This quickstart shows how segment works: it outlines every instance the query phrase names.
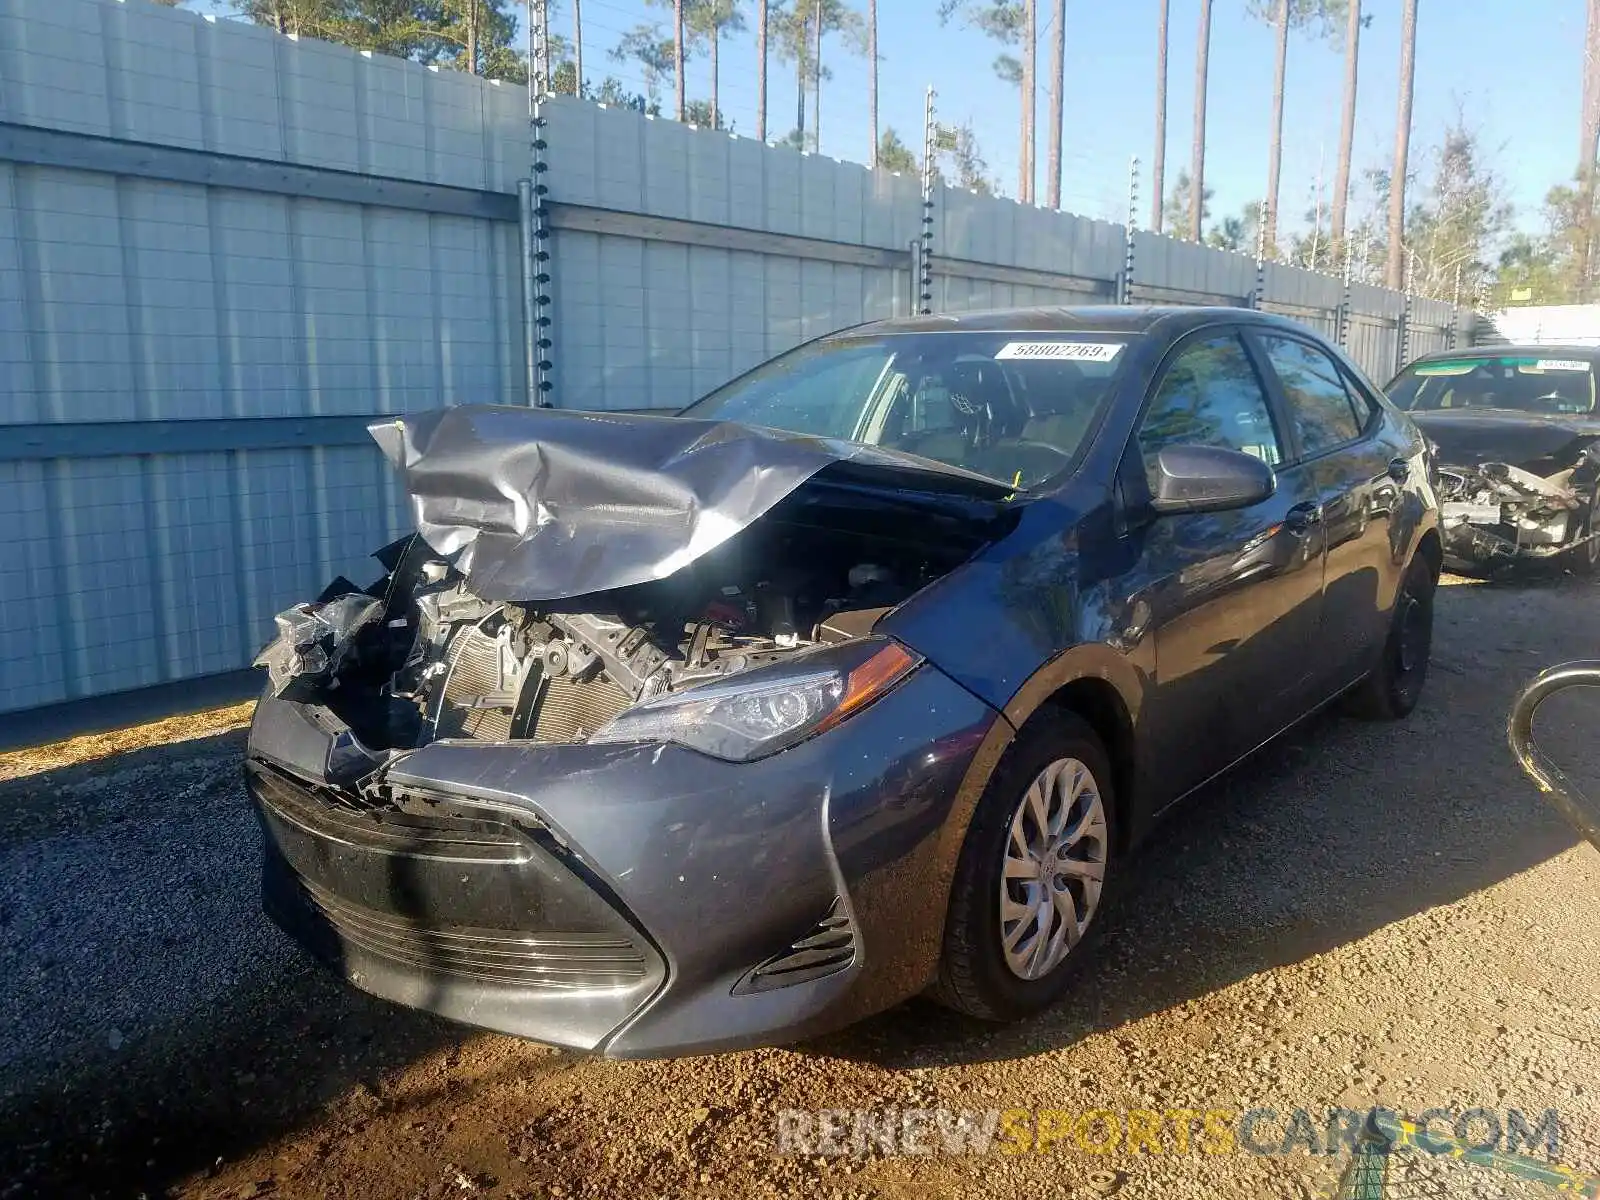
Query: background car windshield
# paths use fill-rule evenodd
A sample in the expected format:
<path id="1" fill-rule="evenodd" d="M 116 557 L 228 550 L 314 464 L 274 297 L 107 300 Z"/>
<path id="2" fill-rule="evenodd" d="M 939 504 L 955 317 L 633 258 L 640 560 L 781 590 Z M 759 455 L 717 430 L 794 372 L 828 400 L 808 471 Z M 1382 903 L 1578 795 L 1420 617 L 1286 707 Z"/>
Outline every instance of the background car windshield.
<path id="1" fill-rule="evenodd" d="M 1389 396 L 1399 407 L 1413 411 L 1434 411 L 1479 408 L 1507 409 L 1547 413 L 1586 413 L 1594 410 L 1595 394 L 1592 367 L 1588 361 L 1555 356 L 1505 355 L 1461 358 L 1413 364 L 1390 385 Z"/>
<path id="2" fill-rule="evenodd" d="M 904 334 L 838 338 L 801 347 L 724 386 L 682 412 L 683 416 L 720 419 L 884 446 L 971 470 L 1022 487 L 1056 475 L 1072 462 L 1105 405 L 1125 360 L 1128 339 L 1093 334 L 1045 332 Z"/>

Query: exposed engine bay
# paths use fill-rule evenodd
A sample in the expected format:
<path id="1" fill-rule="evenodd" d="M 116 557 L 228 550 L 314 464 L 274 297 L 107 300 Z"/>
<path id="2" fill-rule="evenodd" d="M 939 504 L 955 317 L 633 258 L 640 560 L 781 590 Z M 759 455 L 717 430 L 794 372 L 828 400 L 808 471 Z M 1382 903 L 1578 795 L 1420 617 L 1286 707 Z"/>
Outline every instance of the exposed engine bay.
<path id="1" fill-rule="evenodd" d="M 1586 454 L 1576 462 L 1557 467 L 1547 460 L 1529 465 L 1537 469 L 1554 468 L 1548 474 L 1502 462 L 1485 462 L 1473 467 L 1445 466 L 1438 470 L 1441 523 L 1447 555 L 1470 564 L 1490 565 L 1515 559 L 1546 557 L 1575 550 L 1593 537 L 1591 515 L 1597 488 L 1595 465 Z"/>
<path id="2" fill-rule="evenodd" d="M 466 579 L 418 535 L 378 552 L 390 573 L 367 589 L 340 579 L 316 602 L 279 615 L 280 636 L 259 658 L 279 695 L 323 704 L 372 751 L 399 751 L 445 738 L 580 743 L 632 704 L 865 634 L 882 614 L 967 558 L 982 543 L 982 526 L 931 511 L 893 513 L 866 503 L 820 503 L 813 489 L 668 577 L 565 600 L 530 602 L 481 600 Z"/>

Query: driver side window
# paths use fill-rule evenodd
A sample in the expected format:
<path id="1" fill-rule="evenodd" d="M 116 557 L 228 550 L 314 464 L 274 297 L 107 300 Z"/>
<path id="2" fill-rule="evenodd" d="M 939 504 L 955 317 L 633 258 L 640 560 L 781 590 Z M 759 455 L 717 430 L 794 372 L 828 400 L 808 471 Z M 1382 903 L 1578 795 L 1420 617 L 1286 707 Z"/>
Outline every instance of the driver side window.
<path id="1" fill-rule="evenodd" d="M 1153 479 L 1155 458 L 1166 446 L 1183 444 L 1222 447 L 1248 453 L 1275 467 L 1284 459 L 1264 389 L 1238 337 L 1229 335 L 1190 342 L 1166 369 L 1150 407 L 1142 420 L 1138 436 L 1147 476 Z"/>

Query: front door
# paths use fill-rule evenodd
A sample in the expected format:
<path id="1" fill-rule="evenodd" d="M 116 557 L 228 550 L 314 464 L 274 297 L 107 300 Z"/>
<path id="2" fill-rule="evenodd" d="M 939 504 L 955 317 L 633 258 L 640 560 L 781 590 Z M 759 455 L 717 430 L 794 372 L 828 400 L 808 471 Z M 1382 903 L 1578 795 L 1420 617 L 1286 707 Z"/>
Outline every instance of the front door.
<path id="1" fill-rule="evenodd" d="M 1275 378 L 1294 429 L 1302 467 L 1317 495 L 1326 546 L 1322 611 L 1313 657 L 1317 700 L 1333 694 L 1359 679 L 1372 666 L 1375 651 L 1387 635 L 1390 608 L 1404 567 L 1404 555 L 1395 556 L 1392 523 L 1401 492 L 1396 474 L 1408 470 L 1405 447 L 1385 436 L 1384 424 L 1374 403 L 1347 378 L 1327 352 L 1307 339 L 1258 329 L 1251 334 Z"/>
<path id="2" fill-rule="evenodd" d="M 1128 534 L 1142 542 L 1127 585 L 1133 600 L 1148 603 L 1148 629 L 1155 639 L 1155 680 L 1148 704 L 1151 798 L 1159 805 L 1178 797 L 1255 747 L 1300 714 L 1307 700 L 1309 651 L 1315 637 L 1322 582 L 1323 538 L 1316 516 L 1317 490 L 1304 468 L 1281 469 L 1275 494 L 1260 504 L 1234 511 L 1156 516 Z M 1286 462 L 1288 442 L 1277 425 L 1261 378 L 1236 331 L 1204 330 L 1180 343 L 1156 379 L 1125 466 L 1148 473 L 1159 450 L 1178 443 L 1223 446 L 1250 453 L 1276 466 Z"/>

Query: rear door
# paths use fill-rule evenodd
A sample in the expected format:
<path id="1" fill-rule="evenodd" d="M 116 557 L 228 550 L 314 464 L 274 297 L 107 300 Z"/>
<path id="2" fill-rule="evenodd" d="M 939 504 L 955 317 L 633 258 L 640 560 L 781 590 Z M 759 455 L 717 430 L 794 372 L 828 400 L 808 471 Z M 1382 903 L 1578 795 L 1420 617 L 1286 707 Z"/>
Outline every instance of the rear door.
<path id="1" fill-rule="evenodd" d="M 1406 448 L 1390 436 L 1378 406 L 1315 339 L 1259 327 L 1250 334 L 1292 428 L 1297 463 L 1313 491 L 1326 548 L 1319 632 L 1311 659 L 1318 700 L 1346 687 L 1366 672 L 1388 629 L 1388 615 L 1403 567 L 1393 553 L 1391 525 L 1409 467 Z"/>
<path id="2" fill-rule="evenodd" d="M 1305 471 L 1287 463 L 1293 447 L 1271 405 L 1267 389 L 1236 328 L 1213 328 L 1190 335 L 1173 348 L 1154 382 L 1124 464 L 1125 494 L 1146 483 L 1155 457 L 1164 446 L 1182 444 L 1222 445 L 1254 455 L 1278 467 L 1278 489 L 1265 502 L 1235 511 L 1157 516 L 1131 535 L 1140 540 L 1133 578 L 1125 578 L 1133 604 L 1146 603 L 1156 648 L 1156 684 L 1151 711 L 1151 769 L 1159 773 L 1160 800 L 1174 799 L 1250 750 L 1303 712 L 1322 581 L 1321 529 L 1309 517 L 1316 498 Z"/>

